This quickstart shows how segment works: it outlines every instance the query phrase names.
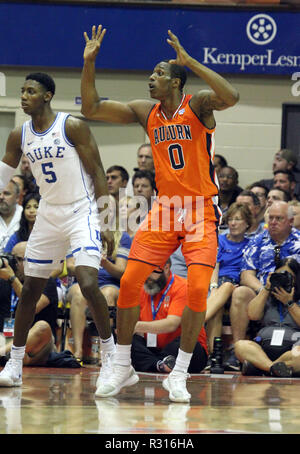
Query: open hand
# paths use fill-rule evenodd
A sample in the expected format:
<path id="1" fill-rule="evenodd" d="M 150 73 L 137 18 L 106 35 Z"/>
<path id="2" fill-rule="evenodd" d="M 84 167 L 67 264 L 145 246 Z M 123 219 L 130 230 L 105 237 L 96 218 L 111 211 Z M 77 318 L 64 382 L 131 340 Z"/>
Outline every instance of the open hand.
<path id="1" fill-rule="evenodd" d="M 86 45 L 84 51 L 84 60 L 87 60 L 94 61 L 98 53 L 103 39 L 106 32 L 106 29 L 101 27 L 103 25 L 99 25 L 96 33 L 96 26 L 92 26 L 92 35 L 90 40 L 86 32 L 84 32 L 84 36 L 86 43 Z"/>
<path id="2" fill-rule="evenodd" d="M 173 59 L 169 60 L 169 63 L 174 64 L 185 66 L 190 58 L 190 57 L 178 40 L 177 36 L 172 33 L 169 29 L 168 32 L 169 37 L 167 40 L 168 44 L 172 46 L 176 53 L 176 59 Z"/>

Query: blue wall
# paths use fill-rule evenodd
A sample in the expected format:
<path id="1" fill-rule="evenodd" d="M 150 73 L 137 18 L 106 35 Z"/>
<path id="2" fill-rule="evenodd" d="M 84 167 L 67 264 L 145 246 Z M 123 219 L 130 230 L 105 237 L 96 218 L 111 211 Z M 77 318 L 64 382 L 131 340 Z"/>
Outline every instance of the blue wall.
<path id="1" fill-rule="evenodd" d="M 132 70 L 151 70 L 157 62 L 167 58 L 173 58 L 174 52 L 166 42 L 168 27 L 177 35 L 190 54 L 211 68 L 223 73 L 290 74 L 300 70 L 300 12 L 292 12 L 272 10 L 265 13 L 261 10 L 207 9 L 199 8 L 158 6 L 102 5 L 27 4 L 0 3 L 0 36 L 2 44 L 0 50 L 0 65 L 46 66 L 50 67 L 81 68 L 84 44 L 83 31 L 90 31 L 92 25 L 101 23 L 108 29 L 97 62 L 98 68 Z M 259 13 L 267 16 L 257 17 Z"/>

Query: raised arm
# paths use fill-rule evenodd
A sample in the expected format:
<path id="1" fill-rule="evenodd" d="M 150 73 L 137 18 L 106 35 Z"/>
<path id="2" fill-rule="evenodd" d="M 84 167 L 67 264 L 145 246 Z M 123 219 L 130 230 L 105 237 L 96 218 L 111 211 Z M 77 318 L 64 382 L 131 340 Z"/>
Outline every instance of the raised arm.
<path id="1" fill-rule="evenodd" d="M 212 127 L 214 110 L 223 110 L 236 104 L 239 99 L 239 95 L 236 89 L 224 78 L 214 71 L 208 68 L 189 55 L 180 43 L 176 35 L 174 35 L 169 29 L 168 33 L 170 38 L 166 40 L 173 48 L 177 54 L 175 59 L 169 61 L 170 63 L 174 63 L 188 67 L 193 72 L 210 86 L 211 90 L 201 90 L 191 98 L 191 106 L 195 112 L 203 119 L 206 124 L 209 123 L 207 127 Z"/>
<path id="2" fill-rule="evenodd" d="M 90 119 L 103 121 L 107 122 L 127 124 L 139 121 L 135 113 L 128 104 L 109 100 L 101 100 L 97 92 L 95 84 L 95 62 L 101 46 L 106 30 L 99 24 L 97 31 L 95 26 L 92 27 L 92 34 L 90 39 L 85 31 L 84 35 L 86 43 L 83 56 L 84 62 L 81 79 L 81 89 L 82 107 L 81 111 L 84 116 Z"/>

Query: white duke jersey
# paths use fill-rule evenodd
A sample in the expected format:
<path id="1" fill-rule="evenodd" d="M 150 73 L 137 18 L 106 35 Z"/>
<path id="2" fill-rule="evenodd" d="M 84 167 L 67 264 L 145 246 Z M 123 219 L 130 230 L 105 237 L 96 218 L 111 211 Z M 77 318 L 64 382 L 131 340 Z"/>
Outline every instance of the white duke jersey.
<path id="1" fill-rule="evenodd" d="M 24 154 L 29 159 L 32 172 L 42 198 L 51 204 L 69 204 L 87 197 L 90 199 L 94 199 L 94 188 L 92 180 L 85 170 L 83 165 L 75 148 L 70 142 L 66 136 L 65 129 L 65 122 L 69 115 L 68 113 L 59 112 L 56 117 L 52 125 L 45 131 L 41 133 L 35 131 L 31 120 L 24 123 L 22 129 L 22 143 L 21 147 Z"/>

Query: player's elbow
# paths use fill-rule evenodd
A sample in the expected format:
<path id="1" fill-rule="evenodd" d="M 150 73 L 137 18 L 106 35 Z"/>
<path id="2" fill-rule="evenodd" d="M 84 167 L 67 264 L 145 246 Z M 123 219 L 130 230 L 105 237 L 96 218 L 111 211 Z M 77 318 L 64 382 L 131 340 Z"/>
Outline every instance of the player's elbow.
<path id="1" fill-rule="evenodd" d="M 231 107 L 235 105 L 239 101 L 240 97 L 239 92 L 235 89 L 233 89 L 229 99 L 228 98 L 228 103 L 229 107 Z"/>

